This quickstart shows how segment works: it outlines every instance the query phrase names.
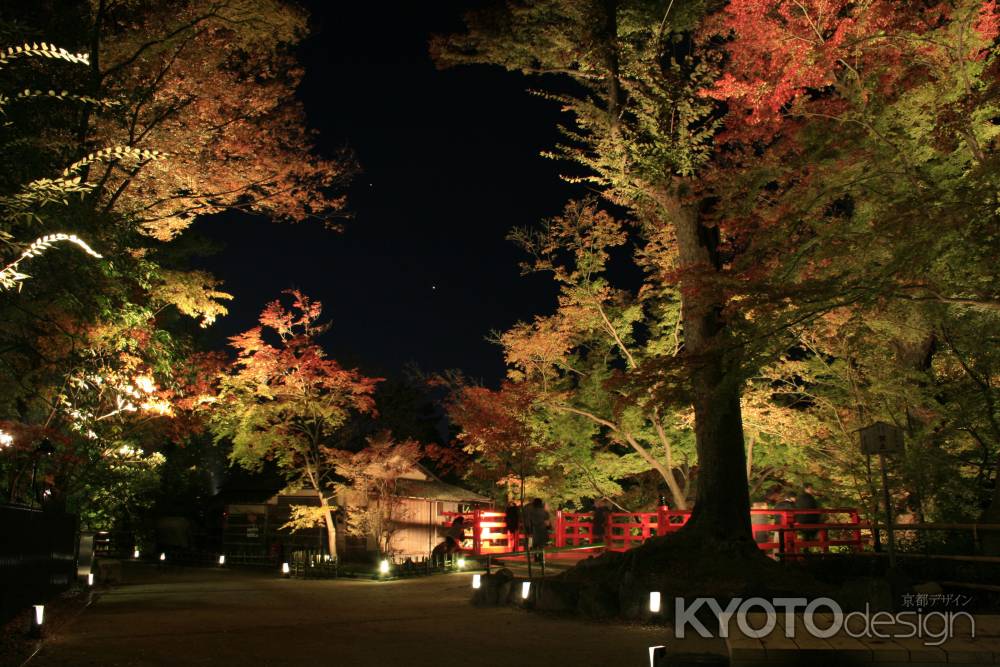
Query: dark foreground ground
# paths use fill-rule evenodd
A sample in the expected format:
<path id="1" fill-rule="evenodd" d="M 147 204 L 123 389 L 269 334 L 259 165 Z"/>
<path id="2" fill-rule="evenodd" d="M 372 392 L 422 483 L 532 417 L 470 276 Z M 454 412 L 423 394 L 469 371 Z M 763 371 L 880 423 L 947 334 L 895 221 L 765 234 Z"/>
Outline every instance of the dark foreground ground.
<path id="1" fill-rule="evenodd" d="M 469 604 L 471 574 L 456 574 L 388 582 L 352 580 L 303 581 L 234 570 L 157 569 L 152 566 L 126 572 L 126 583 L 103 593 L 89 608 L 50 636 L 28 665 L 32 667 L 52 666 L 243 665 L 303 665 L 440 667 L 494 665 L 581 667 L 612 667 L 648 664 L 648 646 L 669 643 L 669 630 L 661 627 L 590 623 L 570 618 L 556 618 L 509 608 L 474 608 Z M 720 640 L 701 640 L 701 647 L 687 646 L 685 650 L 726 651 Z"/>

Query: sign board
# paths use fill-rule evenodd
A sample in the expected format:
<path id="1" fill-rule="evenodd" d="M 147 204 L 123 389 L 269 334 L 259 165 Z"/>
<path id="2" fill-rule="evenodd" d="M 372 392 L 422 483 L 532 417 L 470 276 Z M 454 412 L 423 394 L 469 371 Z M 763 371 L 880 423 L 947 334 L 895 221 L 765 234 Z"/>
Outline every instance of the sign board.
<path id="1" fill-rule="evenodd" d="M 879 421 L 860 429 L 861 453 L 868 455 L 882 455 L 900 453 L 904 451 L 904 440 L 902 430 L 891 424 Z"/>

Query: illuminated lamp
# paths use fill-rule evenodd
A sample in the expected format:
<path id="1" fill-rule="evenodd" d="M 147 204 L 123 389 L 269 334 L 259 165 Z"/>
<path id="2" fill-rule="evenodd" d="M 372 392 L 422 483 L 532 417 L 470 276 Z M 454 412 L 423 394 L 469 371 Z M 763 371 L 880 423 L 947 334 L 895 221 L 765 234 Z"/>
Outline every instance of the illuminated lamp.
<path id="1" fill-rule="evenodd" d="M 290 574 L 290 566 L 288 562 L 284 562 L 281 569 L 282 575 L 287 576 Z"/>
<path id="2" fill-rule="evenodd" d="M 166 560 L 166 556 L 164 552 L 161 552 L 159 559 L 162 562 Z"/>
<path id="3" fill-rule="evenodd" d="M 226 556 L 221 554 L 218 558 L 218 563 L 220 566 L 225 565 Z"/>
<path id="4" fill-rule="evenodd" d="M 87 574 L 87 583 L 88 587 L 92 587 L 94 584 L 94 575 L 92 572 Z"/>
<path id="5" fill-rule="evenodd" d="M 472 588 L 477 589 L 481 588 L 481 574 L 474 574 L 472 580 Z"/>
<path id="6" fill-rule="evenodd" d="M 650 592 L 649 603 L 649 611 L 655 614 L 660 612 L 661 606 L 661 595 L 659 591 Z"/>
<path id="7" fill-rule="evenodd" d="M 521 588 L 521 595 L 522 599 L 528 599 L 530 592 L 531 581 L 523 581 Z"/>
<path id="8" fill-rule="evenodd" d="M 379 573 L 382 575 L 388 574 L 390 567 L 389 561 L 386 559 L 380 560 L 379 569 Z"/>
<path id="9" fill-rule="evenodd" d="M 33 605 L 33 613 L 31 619 L 31 625 L 29 631 L 29 636 L 37 638 L 42 636 L 42 629 L 44 618 L 44 605 L 40 604 Z"/>
<path id="10" fill-rule="evenodd" d="M 463 557 L 459 557 L 457 560 L 457 566 L 460 570 L 464 568 L 466 564 L 466 559 Z"/>

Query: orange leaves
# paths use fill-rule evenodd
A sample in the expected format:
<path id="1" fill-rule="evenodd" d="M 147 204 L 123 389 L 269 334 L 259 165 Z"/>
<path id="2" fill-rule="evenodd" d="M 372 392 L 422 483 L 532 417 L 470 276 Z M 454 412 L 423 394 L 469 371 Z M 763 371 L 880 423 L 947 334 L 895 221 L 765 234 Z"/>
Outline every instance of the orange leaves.
<path id="1" fill-rule="evenodd" d="M 733 0 L 720 12 L 709 19 L 701 32 L 704 38 L 724 37 L 725 71 L 713 86 L 700 94 L 725 102 L 729 108 L 722 140 L 770 141 L 791 118 L 806 110 L 821 114 L 838 115 L 837 99 L 853 99 L 859 106 L 868 103 L 875 92 L 891 96 L 922 82 L 926 69 L 945 70 L 958 60 L 980 60 L 1000 31 L 1000 15 L 996 0 L 966 0 L 956 3 L 911 3 L 886 0 L 858 3 L 847 0 Z M 971 26 L 978 40 L 961 36 Z M 957 36 L 946 36 L 953 25 Z M 932 30 L 940 33 L 932 38 L 925 38 Z"/>
<path id="2" fill-rule="evenodd" d="M 279 220 L 294 221 L 331 215 L 342 207 L 343 199 L 329 189 L 353 173 L 352 159 L 326 159 L 313 152 L 314 135 L 307 127 L 303 107 L 294 97 L 302 73 L 290 52 L 305 30 L 305 17 L 296 9 L 279 2 L 212 2 L 196 0 L 183 3 L 127 3 L 115 10 L 123 15 L 109 19 L 102 35 L 101 61 L 107 97 L 126 100 L 119 115 L 107 114 L 97 118 L 92 134 L 97 143 L 111 142 L 171 151 L 171 159 L 148 163 L 134 171 L 111 166 L 94 176 L 103 183 L 106 204 L 136 217 L 146 233 L 163 241 L 175 237 L 197 217 L 233 208 L 263 213 Z"/>
<path id="3" fill-rule="evenodd" d="M 977 18 L 974 25 L 974 29 L 984 41 L 991 42 L 997 38 L 1000 33 L 1000 8 L 998 8 L 997 0 L 985 0 L 979 10 Z"/>
<path id="4" fill-rule="evenodd" d="M 449 418 L 463 429 L 459 437 L 468 452 L 475 452 L 488 459 L 509 458 L 530 447 L 533 441 L 529 422 L 535 399 L 534 395 L 528 386 L 524 384 L 505 382 L 499 391 L 479 386 L 460 386 L 447 406 Z"/>
<path id="5" fill-rule="evenodd" d="M 413 470 L 424 455 L 424 449 L 420 443 L 411 439 L 395 441 L 389 432 L 382 432 L 367 439 L 367 446 L 359 452 L 351 453 L 337 450 L 333 453 L 334 463 L 339 474 L 356 484 L 365 480 L 375 480 L 392 481 Z"/>
<path id="6" fill-rule="evenodd" d="M 723 138 L 734 138 L 746 141 L 758 139 L 769 140 L 779 131 L 786 111 L 807 94 L 814 95 L 856 73 L 860 68 L 890 64 L 900 56 L 897 49 L 885 35 L 918 12 L 898 10 L 894 3 L 880 0 L 868 3 L 854 3 L 847 0 L 734 0 L 706 23 L 704 36 L 719 35 L 728 40 L 725 47 L 728 57 L 725 73 L 712 88 L 702 91 L 703 95 L 727 102 L 730 111 L 726 121 L 727 131 Z"/>
<path id="7" fill-rule="evenodd" d="M 292 296 L 292 309 L 286 309 L 278 299 L 266 305 L 259 319 L 263 326 L 273 329 L 283 340 L 294 336 L 297 330 L 309 335 L 315 335 L 324 331 L 328 327 L 316 323 L 322 312 L 322 302 L 314 301 L 297 290 L 286 290 L 282 293 Z"/>
<path id="8" fill-rule="evenodd" d="M 237 352 L 233 376 L 234 381 L 252 394 L 252 400 L 306 402 L 314 400 L 323 402 L 334 411 L 356 410 L 362 412 L 371 412 L 375 409 L 372 394 L 379 379 L 368 378 L 353 370 L 344 369 L 335 360 L 327 358 L 325 351 L 314 340 L 326 328 L 317 321 L 322 312 L 322 304 L 294 290 L 284 292 L 293 298 L 290 308 L 279 300 L 268 303 L 260 317 L 261 325 L 231 338 L 230 342 Z M 269 332 L 277 335 L 277 345 L 265 340 Z"/>

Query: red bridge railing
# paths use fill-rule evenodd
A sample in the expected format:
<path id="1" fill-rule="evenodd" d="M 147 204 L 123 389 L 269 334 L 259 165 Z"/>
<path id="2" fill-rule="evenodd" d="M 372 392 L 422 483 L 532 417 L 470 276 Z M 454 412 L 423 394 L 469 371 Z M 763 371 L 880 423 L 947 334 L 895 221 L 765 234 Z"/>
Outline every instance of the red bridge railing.
<path id="1" fill-rule="evenodd" d="M 754 538 L 762 550 L 785 556 L 797 555 L 810 551 L 829 553 L 831 549 L 846 548 L 852 551 L 860 551 L 864 545 L 862 530 L 868 527 L 860 521 L 859 511 L 854 508 L 819 508 L 815 509 L 750 509 Z M 595 544 L 592 513 L 556 512 L 551 521 L 551 546 L 558 548 L 575 547 L 619 551 L 626 551 L 652 537 L 678 531 L 689 519 L 692 512 L 661 507 L 656 512 L 608 513 L 604 544 Z M 505 513 L 491 510 L 477 510 L 469 513 L 445 513 L 444 527 L 450 527 L 456 517 L 463 516 L 466 528 L 462 547 L 477 555 L 502 554 L 524 550 L 525 535 L 519 532 L 517 536 L 507 531 Z M 819 516 L 820 522 L 807 523 L 802 519 Z"/>

